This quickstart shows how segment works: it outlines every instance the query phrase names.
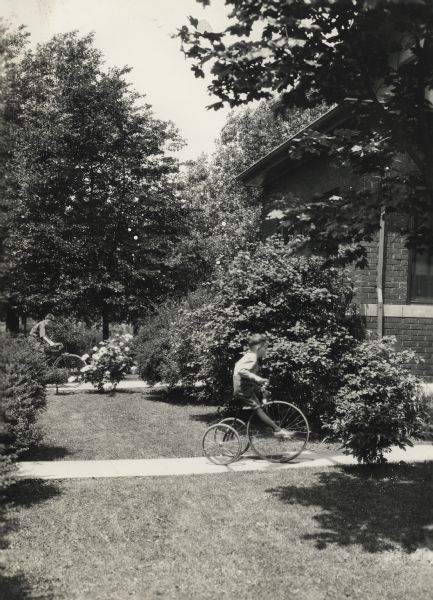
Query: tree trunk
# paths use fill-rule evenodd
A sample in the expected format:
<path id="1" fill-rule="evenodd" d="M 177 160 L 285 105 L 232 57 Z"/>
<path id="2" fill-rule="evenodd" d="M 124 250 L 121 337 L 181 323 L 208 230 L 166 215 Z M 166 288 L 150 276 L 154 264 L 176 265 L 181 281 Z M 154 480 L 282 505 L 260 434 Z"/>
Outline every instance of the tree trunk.
<path id="1" fill-rule="evenodd" d="M 26 335 L 27 331 L 27 318 L 24 314 L 21 318 L 21 323 L 23 330 L 23 331 Z"/>
<path id="2" fill-rule="evenodd" d="M 108 312 L 106 308 L 104 307 L 102 311 L 102 334 L 103 340 L 107 340 L 109 337 L 109 321 Z"/>
<path id="3" fill-rule="evenodd" d="M 13 309 L 8 308 L 6 314 L 6 329 L 11 333 L 18 334 L 19 332 L 19 317 Z"/>

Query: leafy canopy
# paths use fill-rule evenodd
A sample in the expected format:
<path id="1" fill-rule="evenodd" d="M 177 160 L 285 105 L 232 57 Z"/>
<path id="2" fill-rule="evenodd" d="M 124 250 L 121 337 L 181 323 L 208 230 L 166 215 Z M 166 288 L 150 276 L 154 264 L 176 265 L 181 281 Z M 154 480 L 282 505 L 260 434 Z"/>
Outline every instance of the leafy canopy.
<path id="1" fill-rule="evenodd" d="M 179 244 L 177 254 L 177 274 L 187 285 L 186 289 L 191 290 L 200 282 L 209 278 L 214 270 L 221 265 L 227 265 L 238 251 L 258 239 L 260 216 L 260 194 L 257 189 L 246 188 L 236 180 L 236 175 L 248 167 L 264 153 L 273 149 L 323 111 L 323 105 L 308 110 L 290 109 L 285 115 L 276 115 L 272 103 L 263 101 L 254 107 L 245 107 L 230 113 L 216 143 L 216 150 L 210 157 L 203 155 L 188 164 L 181 176 L 182 197 L 193 221 L 192 226 Z"/>
<path id="2" fill-rule="evenodd" d="M 133 318 L 171 285 L 167 265 L 183 221 L 184 210 L 177 195 L 175 179 L 178 164 L 171 153 L 182 143 L 174 126 L 155 117 L 151 109 L 130 87 L 126 79 L 129 69 L 105 68 L 102 53 L 94 47 L 92 35 L 80 37 L 74 32 L 56 36 L 50 41 L 25 54 L 16 65 L 7 104 L 10 148 L 7 166 L 9 174 L 7 190 L 9 201 L 7 249 L 8 267 L 5 282 L 9 300 L 25 313 L 38 314 L 48 309 L 90 317 L 102 314 L 107 318 Z"/>
<path id="3" fill-rule="evenodd" d="M 432 246 L 433 179 L 433 5 L 429 0 L 265 0 L 257 3 L 247 0 L 226 0 L 231 23 L 224 31 L 215 32 L 193 18 L 179 32 L 184 52 L 192 61 L 195 75 L 201 78 L 208 67 L 213 77 L 208 90 L 219 99 L 211 106 L 217 110 L 224 104 L 235 106 L 255 100 L 278 96 L 282 107 L 312 107 L 324 101 L 329 105 L 346 103 L 354 108 L 350 127 L 325 135 L 305 136 L 297 150 L 307 155 L 323 153 L 337 166 L 345 165 L 359 176 L 376 176 L 381 183 L 381 194 L 367 190 L 342 189 L 330 208 L 312 203 L 303 214 L 303 225 L 310 225 L 315 237 L 329 248 L 340 242 L 370 238 L 379 221 L 378 216 L 381 204 L 408 217 L 402 230 L 409 244 L 420 248 Z M 198 0 L 203 4 L 210 4 L 209 0 Z"/>

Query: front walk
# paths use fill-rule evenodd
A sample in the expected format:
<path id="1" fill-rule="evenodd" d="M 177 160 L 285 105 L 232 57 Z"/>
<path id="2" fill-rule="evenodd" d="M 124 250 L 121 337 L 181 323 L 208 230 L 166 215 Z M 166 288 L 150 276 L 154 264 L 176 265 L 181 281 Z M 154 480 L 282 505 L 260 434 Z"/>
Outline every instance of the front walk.
<path id="1" fill-rule="evenodd" d="M 48 480 L 69 479 L 134 477 L 153 477 L 179 475 L 191 475 L 225 473 L 252 471 L 274 471 L 304 468 L 324 468 L 336 466 L 358 465 L 357 461 L 351 456 L 325 450 L 315 451 L 305 450 L 302 455 L 293 461 L 285 464 L 271 463 L 253 456 L 247 456 L 238 461 L 227 466 L 214 464 L 204 457 L 144 459 L 57 461 L 23 462 L 18 463 L 18 476 L 27 479 L 43 479 Z M 418 444 L 405 450 L 394 447 L 387 458 L 390 463 L 398 463 L 402 461 L 410 463 L 433 461 L 433 444 Z"/>

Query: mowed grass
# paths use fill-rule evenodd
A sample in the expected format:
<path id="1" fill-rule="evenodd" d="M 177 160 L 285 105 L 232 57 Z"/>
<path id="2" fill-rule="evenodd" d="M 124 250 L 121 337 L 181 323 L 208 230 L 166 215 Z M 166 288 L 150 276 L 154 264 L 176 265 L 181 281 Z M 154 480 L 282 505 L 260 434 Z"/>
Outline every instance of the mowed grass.
<path id="1" fill-rule="evenodd" d="M 432 552 L 428 550 L 421 534 L 422 527 L 433 522 L 433 465 L 313 470 L 156 478 L 66 481 L 61 483 L 21 482 L 10 492 L 9 500 L 13 505 L 10 512 L 11 526 L 3 552 L 4 567 L 0 595 L 5 600 L 26 598 L 102 600 L 147 599 L 194 599 L 198 600 L 268 598 L 275 600 L 329 600 L 354 599 L 385 600 L 430 599 L 433 586 Z"/>
<path id="2" fill-rule="evenodd" d="M 202 453 L 201 440 L 208 422 L 217 419 L 216 408 L 194 404 L 169 403 L 159 400 L 160 396 L 137 392 L 130 393 L 118 391 L 114 395 L 82 392 L 62 395 L 49 394 L 47 407 L 39 421 L 43 431 L 43 445 L 38 449 L 25 456 L 24 460 L 53 460 L 127 459 L 200 456 Z"/>

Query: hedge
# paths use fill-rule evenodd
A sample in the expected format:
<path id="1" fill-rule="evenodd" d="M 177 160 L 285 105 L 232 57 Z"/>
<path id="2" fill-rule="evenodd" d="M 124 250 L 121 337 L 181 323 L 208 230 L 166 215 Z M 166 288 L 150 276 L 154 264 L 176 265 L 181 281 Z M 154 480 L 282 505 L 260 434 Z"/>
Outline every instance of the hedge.
<path id="1" fill-rule="evenodd" d="M 0 339 L 0 419 L 1 469 L 0 480 L 5 484 L 11 465 L 11 461 L 40 440 L 40 432 L 37 425 L 38 414 L 46 407 L 45 383 L 47 371 L 46 362 L 43 352 L 37 348 L 31 340 L 23 337 L 14 338 L 3 335 Z"/>

